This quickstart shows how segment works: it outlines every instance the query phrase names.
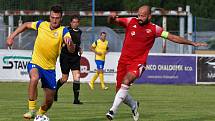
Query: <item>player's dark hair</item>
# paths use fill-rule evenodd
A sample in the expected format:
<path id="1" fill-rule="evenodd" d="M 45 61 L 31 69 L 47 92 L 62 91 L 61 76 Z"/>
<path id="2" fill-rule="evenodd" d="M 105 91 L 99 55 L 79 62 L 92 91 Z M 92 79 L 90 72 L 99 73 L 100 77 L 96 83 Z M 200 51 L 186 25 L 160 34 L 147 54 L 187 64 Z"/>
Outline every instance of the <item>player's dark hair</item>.
<path id="1" fill-rule="evenodd" d="M 106 36 L 106 32 L 101 32 L 100 35 L 105 34 Z"/>
<path id="2" fill-rule="evenodd" d="M 55 5 L 51 7 L 51 11 L 53 11 L 55 13 L 60 13 L 62 17 L 63 12 L 62 7 L 59 5 Z"/>
<path id="3" fill-rule="evenodd" d="M 71 16 L 70 22 L 71 21 L 73 21 L 73 19 L 78 19 L 76 20 L 80 21 L 80 17 L 78 15 L 75 15 Z"/>

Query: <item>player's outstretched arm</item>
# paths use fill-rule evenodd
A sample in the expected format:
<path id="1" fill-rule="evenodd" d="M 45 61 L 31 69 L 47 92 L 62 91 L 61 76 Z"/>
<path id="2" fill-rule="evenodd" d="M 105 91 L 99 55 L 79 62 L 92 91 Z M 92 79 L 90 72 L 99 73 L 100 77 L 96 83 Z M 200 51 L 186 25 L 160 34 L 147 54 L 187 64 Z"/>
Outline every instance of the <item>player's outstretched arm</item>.
<path id="1" fill-rule="evenodd" d="M 69 52 L 71 53 L 75 52 L 75 45 L 72 40 L 72 38 L 68 37 L 64 37 L 64 42 L 66 45 Z"/>
<path id="2" fill-rule="evenodd" d="M 181 37 L 176 35 L 174 35 L 170 33 L 168 33 L 167 39 L 173 42 L 181 44 L 185 44 L 195 46 L 207 46 L 207 44 L 206 43 L 198 42 L 194 42 Z"/>
<path id="3" fill-rule="evenodd" d="M 32 22 L 27 22 L 23 24 L 16 29 L 12 34 L 8 36 L 7 40 L 7 44 L 8 46 L 12 46 L 13 42 L 14 42 L 14 38 L 20 33 L 26 30 L 26 29 L 30 29 L 31 27 Z"/>

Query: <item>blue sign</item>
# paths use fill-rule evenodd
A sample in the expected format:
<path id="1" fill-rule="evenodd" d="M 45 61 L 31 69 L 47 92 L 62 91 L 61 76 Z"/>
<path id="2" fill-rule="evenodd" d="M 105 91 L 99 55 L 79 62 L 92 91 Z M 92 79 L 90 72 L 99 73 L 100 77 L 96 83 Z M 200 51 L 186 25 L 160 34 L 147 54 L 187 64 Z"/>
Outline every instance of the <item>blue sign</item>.
<path id="1" fill-rule="evenodd" d="M 146 69 L 143 73 L 140 78 L 135 81 L 137 83 L 145 83 L 164 84 L 195 84 L 196 82 L 196 56 L 169 56 L 155 55 L 151 55 L 148 57 Z"/>

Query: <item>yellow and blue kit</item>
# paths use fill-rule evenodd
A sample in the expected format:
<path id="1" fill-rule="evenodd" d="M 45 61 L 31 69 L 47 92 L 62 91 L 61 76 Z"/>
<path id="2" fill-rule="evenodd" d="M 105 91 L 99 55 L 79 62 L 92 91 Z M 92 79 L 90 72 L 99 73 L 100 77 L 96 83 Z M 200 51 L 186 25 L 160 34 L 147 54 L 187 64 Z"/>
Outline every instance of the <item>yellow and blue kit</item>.
<path id="1" fill-rule="evenodd" d="M 39 72 L 39 75 L 41 79 L 42 83 L 42 87 L 44 87 L 54 89 L 56 88 L 56 80 L 55 67 L 57 59 L 60 53 L 63 42 L 63 38 L 66 37 L 71 37 L 67 28 L 63 26 L 60 26 L 59 28 L 52 30 L 50 28 L 50 23 L 46 21 L 41 20 L 34 22 L 32 22 L 32 29 L 37 30 L 37 35 L 34 46 L 32 57 L 32 59 L 28 66 L 29 73 L 32 68 L 37 68 Z"/>
<path id="2" fill-rule="evenodd" d="M 97 67 L 98 70 L 100 70 L 104 68 L 105 58 L 105 53 L 107 52 L 108 48 L 108 41 L 107 40 L 103 41 L 99 39 L 93 43 L 92 46 L 93 47 L 94 47 L 96 52 L 99 52 L 103 54 L 101 55 L 97 55 L 96 53 L 95 58 L 95 60 Z"/>

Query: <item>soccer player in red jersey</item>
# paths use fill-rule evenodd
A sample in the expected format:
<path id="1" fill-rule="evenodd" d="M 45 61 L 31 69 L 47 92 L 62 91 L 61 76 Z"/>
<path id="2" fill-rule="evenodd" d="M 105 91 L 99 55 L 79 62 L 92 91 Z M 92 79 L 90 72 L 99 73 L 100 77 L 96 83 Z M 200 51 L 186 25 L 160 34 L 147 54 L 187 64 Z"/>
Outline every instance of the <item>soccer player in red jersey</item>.
<path id="1" fill-rule="evenodd" d="M 120 58 L 118 64 L 116 81 L 117 79 L 116 89 L 116 93 L 114 101 L 112 106 L 106 116 L 109 120 L 113 120 L 115 114 L 119 106 L 122 102 L 126 104 L 131 108 L 134 121 L 138 121 L 139 117 L 138 109 L 139 105 L 139 102 L 134 100 L 129 94 L 128 92 L 129 88 L 134 81 L 136 79 L 141 75 L 145 68 L 148 55 L 148 54 L 154 43 L 155 39 L 155 38 L 160 37 L 167 39 L 173 42 L 181 44 L 185 44 L 195 46 L 207 46 L 207 44 L 205 43 L 196 42 L 190 41 L 186 39 L 172 34 L 168 32 L 163 30 L 161 27 L 150 22 L 152 16 L 151 15 L 151 7 L 146 5 L 144 5 L 139 8 L 138 12 L 138 16 L 136 19 L 135 17 L 131 18 L 118 18 L 115 12 L 108 17 L 108 22 L 111 23 L 121 26 L 125 28 L 125 37 Z"/>

